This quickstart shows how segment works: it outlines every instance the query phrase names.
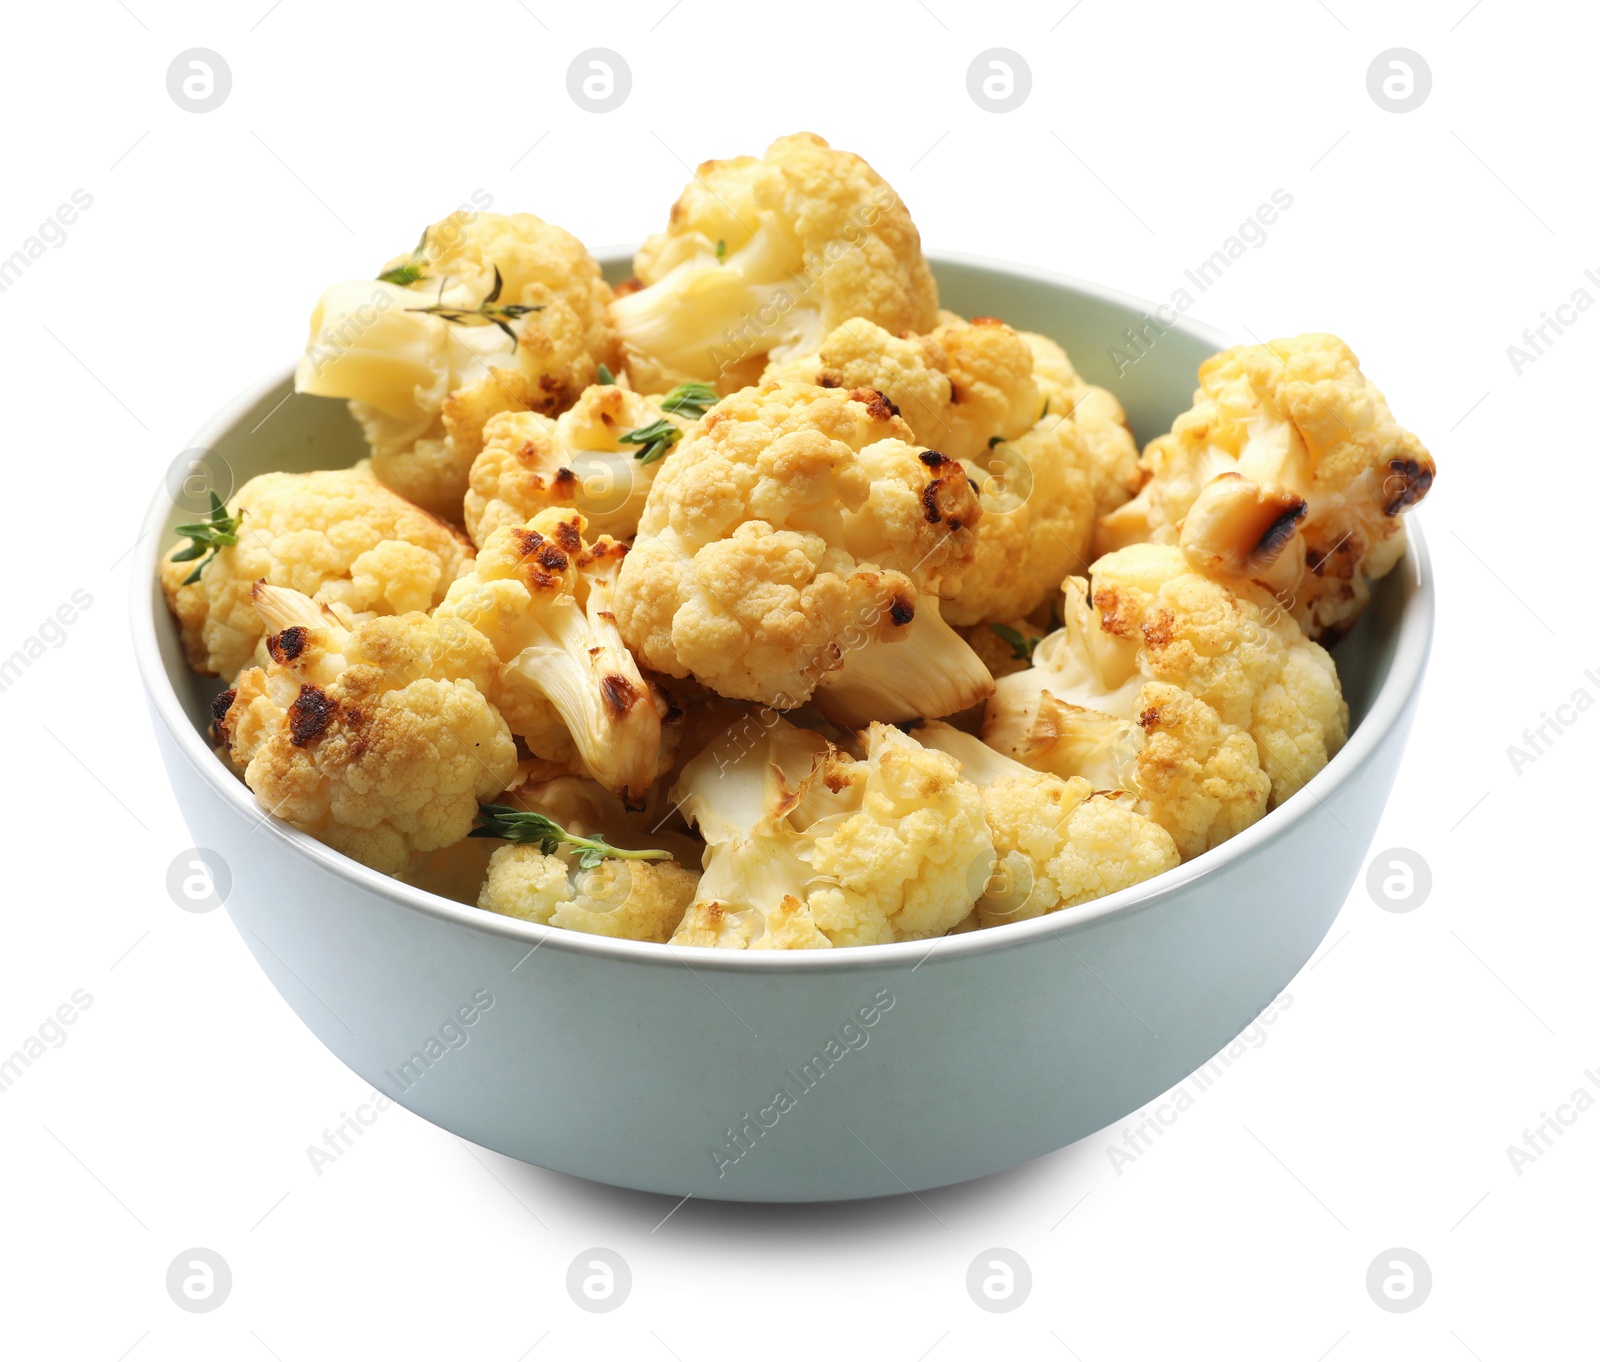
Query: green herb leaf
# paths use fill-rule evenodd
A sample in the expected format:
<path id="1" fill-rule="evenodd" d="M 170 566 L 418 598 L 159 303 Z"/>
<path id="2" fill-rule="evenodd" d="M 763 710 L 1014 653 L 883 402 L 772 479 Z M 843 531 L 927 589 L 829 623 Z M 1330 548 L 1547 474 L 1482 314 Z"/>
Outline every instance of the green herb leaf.
<path id="1" fill-rule="evenodd" d="M 447 322 L 464 325 L 493 324 L 505 333 L 515 346 L 518 338 L 509 323 L 529 314 L 543 310 L 543 305 L 499 304 L 498 300 L 503 286 L 501 272 L 494 266 L 494 286 L 474 310 L 442 305 L 442 294 L 447 280 L 440 280 L 439 300 L 434 304 L 405 310 L 437 315 Z"/>
<path id="2" fill-rule="evenodd" d="M 643 465 L 648 465 L 664 457 L 674 444 L 682 438 L 682 431 L 662 417 L 649 425 L 625 433 L 617 437 L 619 443 L 642 446 L 635 454 L 635 458 Z"/>
<path id="3" fill-rule="evenodd" d="M 1004 442 L 1004 436 L 996 435 L 989 438 L 988 443 L 988 448 L 992 450 L 997 445 Z"/>
<path id="4" fill-rule="evenodd" d="M 670 390 L 661 403 L 662 411 L 698 418 L 718 402 L 720 398 L 713 386 L 702 382 L 689 382 L 677 386 Z"/>
<path id="5" fill-rule="evenodd" d="M 991 630 L 1012 648 L 1014 657 L 1022 661 L 1030 661 L 1034 650 L 1042 640 L 1039 636 L 1026 636 L 1016 628 L 1000 623 L 990 623 Z"/>
<path id="6" fill-rule="evenodd" d="M 716 244 L 716 257 L 719 264 L 725 262 L 726 256 L 726 243 L 724 239 L 719 239 Z"/>
<path id="7" fill-rule="evenodd" d="M 607 365 L 602 363 L 598 365 L 597 383 L 601 385 L 613 385 L 615 381 L 614 375 Z"/>
<path id="8" fill-rule="evenodd" d="M 1040 420 L 1042 420 L 1049 413 L 1050 405 L 1050 399 L 1046 397 L 1041 413 Z"/>
<path id="9" fill-rule="evenodd" d="M 426 277 L 421 265 L 413 261 L 386 270 L 378 276 L 378 281 L 401 286 L 408 286 Z"/>
<path id="10" fill-rule="evenodd" d="M 671 854 L 661 850 L 626 850 L 611 845 L 603 836 L 585 837 L 569 832 L 543 814 L 499 804 L 485 804 L 479 809 L 480 823 L 469 836 L 498 838 L 520 844 L 537 844 L 545 855 L 554 855 L 565 845 L 576 851 L 579 869 L 592 869 L 608 858 L 646 860 L 667 859 Z"/>
<path id="11" fill-rule="evenodd" d="M 168 556 L 170 561 L 186 562 L 205 556 L 183 581 L 183 585 L 195 584 L 221 547 L 237 544 L 242 514 L 237 517 L 230 516 L 221 500 L 214 491 L 210 493 L 210 509 L 205 520 L 176 526 L 176 534 L 191 540 L 190 544 Z"/>

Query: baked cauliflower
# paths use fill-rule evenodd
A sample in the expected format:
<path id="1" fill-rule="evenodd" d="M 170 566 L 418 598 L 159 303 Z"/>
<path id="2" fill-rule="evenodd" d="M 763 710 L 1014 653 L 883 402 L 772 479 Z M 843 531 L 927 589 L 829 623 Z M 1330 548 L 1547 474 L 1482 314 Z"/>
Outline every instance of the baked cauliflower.
<path id="1" fill-rule="evenodd" d="M 1344 742 L 1349 718 L 1332 660 L 1262 590 L 1247 583 L 1225 583 L 1197 571 L 1177 546 L 1135 545 L 1097 560 L 1088 579 L 1068 578 L 1063 608 L 1064 627 L 1037 645 L 1032 668 L 1001 679 L 985 714 L 984 741 L 1028 766 L 1065 777 L 1083 776 L 1098 790 L 1127 790 L 1140 798 L 1139 808 L 1169 832 L 1185 860 L 1226 840 L 1302 787 Z"/>
<path id="2" fill-rule="evenodd" d="M 1043 414 L 1069 417 L 1087 458 L 1093 482 L 1096 515 L 1104 516 L 1128 500 L 1142 485 L 1138 448 L 1119 400 L 1107 389 L 1087 383 L 1076 371 L 1064 349 L 1049 337 L 1024 331 L 1020 335 L 1034 356 L 1034 378 L 1046 402 Z"/>
<path id="3" fill-rule="evenodd" d="M 941 618 L 938 598 L 955 590 L 972 561 L 980 505 L 964 470 L 942 454 L 915 446 L 910 429 L 879 392 L 778 383 L 741 391 L 717 404 L 681 442 L 656 475 L 640 519 L 639 535 L 621 570 L 614 609 L 623 636 L 643 665 L 672 677 L 692 676 L 717 694 L 790 710 L 812 697 L 827 716 L 847 727 L 956 713 L 988 695 L 993 682 L 973 652 Z"/>
<path id="4" fill-rule="evenodd" d="M 605 362 L 617 360 L 606 311 L 612 296 L 595 261 L 575 237 L 531 214 L 462 213 L 427 227 L 413 253 L 392 260 L 377 279 L 342 283 L 325 292 L 311 315 L 309 342 L 296 370 L 296 391 L 348 399 L 371 448 L 374 471 L 383 482 L 436 514 L 459 520 L 470 468 L 481 446 L 483 426 L 499 411 L 532 410 L 553 416 L 572 404 Z"/>
<path id="5" fill-rule="evenodd" d="M 302 473 L 266 473 L 249 480 L 223 508 L 215 504 L 210 520 L 183 527 L 195 542 L 169 552 L 161 563 L 161 583 L 169 605 L 180 624 L 187 660 L 196 671 L 232 678 L 254 655 L 265 630 L 250 593 L 258 581 L 299 591 L 330 607 L 346 629 L 374 616 L 432 610 L 455 579 L 472 566 L 473 547 L 462 535 L 380 484 L 363 465 L 352 469 Z M 196 565 L 202 541 L 213 550 Z"/>
<path id="6" fill-rule="evenodd" d="M 895 193 L 861 158 L 808 133 L 775 140 L 764 156 L 705 162 L 672 208 L 667 230 L 649 238 L 634 259 L 637 291 L 619 290 L 609 314 L 636 387 L 657 393 L 689 379 L 712 382 L 725 394 L 757 380 L 768 357 L 783 359 L 813 351 L 831 330 L 850 317 L 863 317 L 893 331 L 927 331 L 935 325 L 938 295 L 913 222 Z"/>
<path id="7" fill-rule="evenodd" d="M 744 949 L 788 949 L 875 944 L 940 936 L 968 916 L 989 872 L 994 853 L 977 788 L 960 777 L 957 760 L 921 745 L 895 728 L 874 722 L 865 734 L 865 757 L 857 760 L 819 735 L 768 715 L 770 723 L 713 745 L 686 766 L 673 792 L 707 844 L 705 867 L 694 904 L 675 933 L 672 943 Z"/>
<path id="8" fill-rule="evenodd" d="M 846 323 L 827 336 L 816 354 L 768 367 L 764 381 L 803 381 L 830 387 L 875 389 L 883 393 L 911 429 L 917 442 L 958 459 L 979 492 L 984 514 L 978 526 L 973 565 L 943 602 L 943 617 L 957 627 L 1030 612 L 1056 593 L 1067 573 L 1084 568 L 1094 530 L 1094 472 L 1068 411 L 1041 415 L 1045 401 L 1034 378 L 1034 355 L 1020 334 L 994 318 L 980 318 L 969 324 L 956 318 L 924 336 L 896 336 L 859 318 Z"/>
<path id="9" fill-rule="evenodd" d="M 1363 375 L 1356 357 L 1336 336 L 1315 333 L 1224 351 L 1201 365 L 1194 406 L 1144 452 L 1147 481 L 1139 496 L 1103 519 L 1098 539 L 1103 549 L 1143 541 L 1180 545 L 1191 562 L 1208 572 L 1258 583 L 1271 592 L 1311 638 L 1332 644 L 1354 624 L 1370 596 L 1369 582 L 1389 572 L 1405 550 L 1402 514 L 1424 498 L 1434 478 L 1434 461 L 1418 439 L 1395 421 L 1381 392 Z"/>
<path id="10" fill-rule="evenodd" d="M 375 618 L 348 629 L 331 609 L 298 592 L 260 582 L 253 597 L 268 634 L 270 666 L 249 668 L 213 704 L 214 733 L 266 810 L 382 873 L 401 874 L 416 855 L 448 846 L 468 836 L 480 803 L 503 789 L 516 771 L 516 747 L 505 722 L 485 695 L 497 669 L 494 653 L 482 636 L 457 620 L 436 620 L 421 612 Z"/>
<path id="11" fill-rule="evenodd" d="M 537 757 L 568 766 L 637 805 L 661 770 L 663 697 L 643 676 L 618 631 L 613 611 L 617 574 L 628 547 L 603 535 L 586 543 L 584 517 L 576 510 L 549 508 L 521 526 L 497 530 L 488 537 L 472 571 L 455 582 L 434 616 L 472 626 L 490 643 L 499 663 L 486 690 L 514 732 Z"/>
<path id="12" fill-rule="evenodd" d="M 1160 825 L 1136 809 L 1134 796 L 1123 790 L 1098 791 L 1083 777 L 1064 778 L 1032 769 L 1001 754 L 972 735 L 935 720 L 917 725 L 912 736 L 923 745 L 957 758 L 963 778 L 981 788 L 985 820 L 994 842 L 995 860 L 977 910 L 981 927 L 1028 919 L 1103 897 L 1142 882 L 1181 863 L 1173 837 Z"/>
<path id="13" fill-rule="evenodd" d="M 573 507 L 583 514 L 591 532 L 629 540 L 637 533 L 639 516 L 659 464 L 697 417 L 716 401 L 716 395 L 699 384 L 664 397 L 645 397 L 633 392 L 622 381 L 587 387 L 572 407 L 557 418 L 531 411 L 503 412 L 484 426 L 481 452 L 472 463 L 462 511 L 469 536 L 481 546 L 496 529 L 521 525 L 545 507 Z"/>
<path id="14" fill-rule="evenodd" d="M 508 843 L 493 851 L 477 902 L 480 908 L 533 922 L 591 934 L 660 943 L 667 942 L 694 898 L 698 876 L 672 860 L 665 849 L 631 847 L 632 831 L 615 799 L 590 782 L 567 778 L 525 791 L 524 801 L 533 808 L 493 805 L 484 808 L 482 823 L 472 836 L 504 839 Z M 559 823 L 545 811 L 555 803 L 577 806 L 578 819 Z M 622 829 L 619 843 L 606 835 Z"/>

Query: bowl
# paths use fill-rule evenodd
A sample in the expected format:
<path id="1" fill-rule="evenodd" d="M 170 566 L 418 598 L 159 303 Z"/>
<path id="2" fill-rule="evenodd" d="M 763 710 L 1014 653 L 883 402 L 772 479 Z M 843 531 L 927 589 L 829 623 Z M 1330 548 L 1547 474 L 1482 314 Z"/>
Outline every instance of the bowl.
<path id="1" fill-rule="evenodd" d="M 1413 523 L 1409 551 L 1336 654 L 1353 721 L 1349 743 L 1307 787 L 1227 844 L 1138 887 L 1042 918 L 927 942 L 791 953 L 718 952 L 592 937 L 490 914 L 378 874 L 271 818 L 207 743 L 208 701 L 221 685 L 190 674 L 156 581 L 157 556 L 206 499 L 265 470 L 345 466 L 363 452 L 359 432 L 340 402 L 296 394 L 286 371 L 232 401 L 195 438 L 150 506 L 133 580 L 134 645 L 164 763 L 194 841 L 227 863 L 226 909 L 265 974 L 315 1036 L 366 1082 L 425 1119 L 476 1143 L 533 1164 L 620 1187 L 743 1202 L 861 1198 L 927 1189 L 998 1171 L 1064 1146 L 1142 1106 L 1220 1051 L 1285 987 L 1323 939 L 1361 867 L 1401 759 L 1429 649 L 1434 610 L 1427 554 Z M 1151 328 L 1133 364 L 1124 330 L 1147 328 L 1153 305 L 1049 272 L 955 256 L 929 257 L 947 307 L 996 316 L 1060 340 L 1086 377 L 1119 393 L 1142 444 L 1189 405 L 1197 364 L 1229 339 L 1183 318 Z M 626 256 L 605 261 L 610 278 L 627 273 Z"/>

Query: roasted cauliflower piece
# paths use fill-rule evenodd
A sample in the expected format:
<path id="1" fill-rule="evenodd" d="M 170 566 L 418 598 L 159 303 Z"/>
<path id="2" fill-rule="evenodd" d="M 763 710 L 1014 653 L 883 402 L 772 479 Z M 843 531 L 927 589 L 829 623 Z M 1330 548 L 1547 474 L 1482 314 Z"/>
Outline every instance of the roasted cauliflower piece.
<path id="1" fill-rule="evenodd" d="M 252 599 L 252 588 L 259 581 L 305 593 L 331 609 L 347 629 L 374 616 L 432 610 L 458 576 L 472 567 L 472 546 L 463 536 L 377 482 L 363 466 L 352 469 L 305 473 L 266 473 L 253 478 L 236 492 L 226 506 L 232 539 L 198 564 L 189 556 L 198 545 L 171 550 L 161 563 L 161 586 L 181 628 L 187 659 L 197 671 L 231 678 L 252 658 L 265 631 Z"/>
<path id="2" fill-rule="evenodd" d="M 911 735 L 922 744 L 957 758 L 963 778 L 981 788 L 984 816 L 995 845 L 995 862 L 977 909 L 981 927 L 1028 919 L 1103 897 L 1158 875 L 1181 862 L 1173 838 L 1163 827 L 1135 808 L 1135 797 L 1123 790 L 1098 791 L 1083 777 L 1064 778 L 1032 769 L 1001 754 L 972 735 L 936 721 L 918 724 Z"/>
<path id="3" fill-rule="evenodd" d="M 856 760 L 821 736 L 768 715 L 712 745 L 686 766 L 673 792 L 708 845 L 696 900 L 673 938 L 673 944 L 762 949 L 789 949 L 872 944 L 940 936 L 968 916 L 988 873 L 994 853 L 978 789 L 960 778 L 958 762 L 883 724 L 872 724 L 865 736 L 865 758 Z"/>
<path id="4" fill-rule="evenodd" d="M 912 443 L 912 433 L 881 393 L 779 383 L 741 391 L 710 410 L 663 464 L 649 492 L 635 545 L 622 566 L 614 607 L 622 635 L 644 666 L 673 677 L 692 676 L 717 694 L 789 710 L 812 698 L 829 717 L 847 727 L 958 712 L 987 695 L 993 683 L 977 658 L 940 616 L 938 597 L 953 592 L 971 563 L 981 507 L 960 465 Z"/>
<path id="5" fill-rule="evenodd" d="M 942 605 L 943 617 L 958 627 L 1030 612 L 1056 593 L 1066 575 L 1085 566 L 1095 523 L 1094 470 L 1068 409 L 1042 415 L 1045 400 L 1035 379 L 1033 353 L 1022 336 L 994 318 L 979 318 L 971 323 L 951 320 L 925 336 L 897 336 L 860 319 L 847 322 L 826 337 L 817 354 L 768 367 L 764 381 L 801 381 L 842 388 L 871 388 L 882 392 L 910 427 L 917 441 L 959 460 L 979 493 L 984 513 L 977 530 L 974 563 Z"/>
<path id="6" fill-rule="evenodd" d="M 371 448 L 374 472 L 383 482 L 438 515 L 459 521 L 471 466 L 482 445 L 483 426 L 498 412 L 528 410 L 556 416 L 596 379 L 600 364 L 617 360 L 606 312 L 612 296 L 597 263 L 575 237 L 531 214 L 456 213 L 426 229 L 413 253 L 392 260 L 377 280 L 349 281 L 327 290 L 312 313 L 308 345 L 296 371 L 296 391 L 348 399 Z"/>
<path id="7" fill-rule="evenodd" d="M 936 321 L 937 293 L 912 220 L 893 190 L 857 155 L 832 149 L 819 136 L 800 134 L 777 139 L 761 158 L 747 156 L 703 163 L 672 209 L 667 230 L 648 239 L 634 260 L 635 276 L 645 287 L 618 293 L 609 313 L 630 373 L 641 391 L 660 392 L 686 380 L 707 381 L 726 394 L 756 380 L 768 358 L 783 359 L 813 351 L 828 332 L 850 317 L 863 317 L 894 332 L 931 330 Z"/>
<path id="8" fill-rule="evenodd" d="M 1382 394 L 1361 371 L 1357 358 L 1337 336 L 1314 333 L 1225 351 L 1202 364 L 1194 405 L 1144 451 L 1148 481 L 1137 497 L 1102 520 L 1098 540 L 1102 550 L 1142 541 L 1180 545 L 1194 566 L 1215 574 L 1257 583 L 1274 595 L 1311 638 L 1330 645 L 1350 629 L 1370 598 L 1369 582 L 1387 574 L 1405 551 L 1402 514 L 1425 497 L 1435 476 L 1435 462 L 1417 438 L 1395 421 Z"/>
<path id="9" fill-rule="evenodd" d="M 497 662 L 484 637 L 458 621 L 433 619 L 420 612 L 374 618 L 348 629 L 331 609 L 298 592 L 260 582 L 253 598 L 268 634 L 269 667 L 248 669 L 213 704 L 214 733 L 266 810 L 373 868 L 392 875 L 406 871 L 414 856 L 448 846 L 468 836 L 480 803 L 505 787 L 517 768 L 511 732 L 486 696 Z"/>
<path id="10" fill-rule="evenodd" d="M 629 540 L 637 533 L 639 516 L 659 464 L 694 421 L 688 412 L 700 412 L 715 402 L 715 393 L 700 394 L 704 405 L 684 405 L 681 397 L 671 410 L 663 411 L 663 397 L 644 398 L 618 382 L 588 386 L 573 406 L 556 419 L 537 412 L 506 412 L 492 418 L 483 428 L 482 450 L 473 462 L 463 508 L 467 532 L 479 546 L 497 529 L 521 525 L 546 507 L 572 507 L 583 514 L 591 532 Z"/>
<path id="11" fill-rule="evenodd" d="M 1046 402 L 1044 414 L 1068 417 L 1087 457 L 1092 479 L 1096 514 L 1102 517 L 1129 500 L 1142 484 L 1138 448 L 1119 400 L 1107 389 L 1089 384 L 1078 374 L 1063 348 L 1049 337 L 1024 331 L 1020 335 L 1034 356 L 1034 378 Z"/>
<path id="12" fill-rule="evenodd" d="M 537 757 L 568 766 L 635 804 L 642 801 L 661 768 L 664 698 L 642 675 L 617 629 L 613 603 L 618 571 L 628 547 L 603 535 L 588 543 L 584 517 L 576 510 L 552 508 L 539 513 L 524 526 L 495 530 L 487 539 L 472 571 L 452 585 L 435 618 L 459 620 L 477 630 L 490 644 L 500 663 L 486 690 L 513 730 Z"/>
<path id="13" fill-rule="evenodd" d="M 1082 775 L 1098 790 L 1127 790 L 1139 798 L 1138 808 L 1168 830 L 1185 860 L 1224 841 L 1305 785 L 1345 740 L 1349 718 L 1332 660 L 1262 590 L 1247 583 L 1225 583 L 1197 571 L 1176 546 L 1136 545 L 1097 560 L 1087 581 L 1070 577 L 1065 589 L 1064 627 L 1037 645 L 1032 668 L 1001 679 L 985 716 L 984 741 L 1028 766 L 1068 778 Z"/>

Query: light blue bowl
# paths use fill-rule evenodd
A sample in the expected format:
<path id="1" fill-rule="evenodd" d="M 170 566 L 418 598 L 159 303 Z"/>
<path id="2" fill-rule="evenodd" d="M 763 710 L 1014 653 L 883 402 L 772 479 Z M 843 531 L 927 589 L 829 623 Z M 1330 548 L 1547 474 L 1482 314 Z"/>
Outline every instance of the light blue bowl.
<path id="1" fill-rule="evenodd" d="M 149 510 L 134 579 L 134 639 L 162 753 L 195 844 L 220 852 L 232 870 L 227 909 L 267 976 L 308 1027 L 354 1071 L 419 1115 L 470 1140 L 532 1163 L 620 1186 L 730 1200 L 793 1201 L 867 1197 L 930 1188 L 1001 1170 L 1063 1146 L 1137 1109 L 1221 1050 L 1291 980 L 1323 938 L 1361 868 L 1404 748 L 1429 648 L 1434 610 L 1427 555 L 1413 522 L 1408 557 L 1379 585 L 1363 622 L 1335 651 L 1354 723 L 1350 742 L 1304 790 L 1226 845 L 1135 889 L 1040 919 L 926 943 L 786 954 L 680 949 L 575 934 L 481 912 L 377 874 L 261 813 L 252 795 L 210 751 L 205 733 L 213 684 L 190 674 L 156 582 L 157 556 L 191 512 L 162 490 Z M 944 304 L 960 313 L 994 315 L 1062 341 L 1083 374 L 1116 390 L 1143 441 L 1189 405 L 1198 364 L 1228 338 L 1180 320 L 1119 380 L 1107 355 L 1153 306 L 1056 274 L 958 257 L 932 258 Z M 230 485 L 267 470 L 343 466 L 362 453 L 359 433 L 339 402 L 295 395 L 287 372 L 232 401 L 192 442 L 217 482 Z"/>

